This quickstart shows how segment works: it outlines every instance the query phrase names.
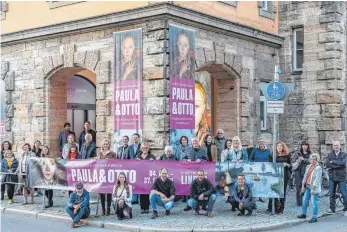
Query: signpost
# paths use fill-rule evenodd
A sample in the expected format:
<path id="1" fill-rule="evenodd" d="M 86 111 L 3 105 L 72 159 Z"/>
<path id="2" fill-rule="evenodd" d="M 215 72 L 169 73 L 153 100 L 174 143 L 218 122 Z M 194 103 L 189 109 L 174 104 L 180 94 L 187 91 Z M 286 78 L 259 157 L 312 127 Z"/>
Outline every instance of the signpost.
<path id="1" fill-rule="evenodd" d="M 267 113 L 273 113 L 273 145 L 272 149 L 273 159 L 273 163 L 276 163 L 276 146 L 278 130 L 278 115 L 284 113 L 284 101 L 291 93 L 294 89 L 294 84 L 286 83 L 282 83 L 278 81 L 279 76 L 281 72 L 278 66 L 275 66 L 274 82 L 269 83 L 261 83 L 260 88 L 267 100 Z M 275 213 L 275 201 L 273 201 L 272 213 Z"/>

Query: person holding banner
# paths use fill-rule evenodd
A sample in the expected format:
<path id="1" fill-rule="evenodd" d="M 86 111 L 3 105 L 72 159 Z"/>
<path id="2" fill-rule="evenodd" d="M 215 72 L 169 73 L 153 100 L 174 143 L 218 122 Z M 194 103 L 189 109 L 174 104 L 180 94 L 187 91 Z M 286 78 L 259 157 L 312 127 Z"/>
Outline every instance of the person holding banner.
<path id="1" fill-rule="evenodd" d="M 129 137 L 126 135 L 122 137 L 122 141 L 123 145 L 117 149 L 117 159 L 123 160 L 124 159 L 129 159 L 131 158 L 130 153 L 130 149 L 128 144 L 129 142 Z"/>
<path id="2" fill-rule="evenodd" d="M 121 220 L 126 217 L 132 218 L 132 207 L 131 203 L 132 199 L 132 186 L 127 182 L 125 173 L 121 171 L 118 175 L 118 179 L 116 184 L 113 189 L 113 194 L 112 194 L 114 202 L 115 202 L 114 207 L 118 220 Z"/>
<path id="3" fill-rule="evenodd" d="M 8 173 L 10 174 L 2 174 L 1 179 L 1 185 L 2 183 L 1 190 L 1 200 L 3 200 L 4 199 L 5 185 L 6 184 L 7 195 L 9 200 L 8 201 L 9 205 L 10 204 L 14 203 L 13 198 L 15 189 L 15 185 L 18 181 L 18 177 L 15 173 L 18 167 L 18 162 L 15 158 L 13 153 L 11 150 L 7 150 L 4 154 L 4 159 L 2 159 L 1 164 L 1 172 Z"/>
<path id="4" fill-rule="evenodd" d="M 205 209 L 207 205 L 207 211 L 206 216 L 211 217 L 212 215 L 213 206 L 214 206 L 216 199 L 216 192 L 214 187 L 210 181 L 206 178 L 205 177 L 205 173 L 202 169 L 197 172 L 197 178 L 191 183 L 190 190 L 190 197 L 191 197 L 187 202 L 188 206 L 194 209 L 195 210 L 197 215 L 199 215 L 200 207 L 200 206 Z"/>
<path id="5" fill-rule="evenodd" d="M 243 216 L 244 215 L 248 216 L 252 215 L 253 210 L 257 207 L 256 206 L 254 199 L 253 200 L 252 188 L 246 184 L 245 183 L 245 177 L 243 173 L 239 173 L 237 176 L 238 185 L 234 185 L 234 187 L 230 201 L 230 202 L 232 206 L 232 211 L 236 211 L 234 210 L 237 209 L 241 212 L 237 215 L 239 216 Z M 246 215 L 245 211 L 247 211 Z"/>
<path id="6" fill-rule="evenodd" d="M 89 193 L 84 187 L 82 183 L 77 183 L 75 186 L 75 191 L 70 195 L 70 199 L 65 209 L 68 214 L 69 214 L 73 221 L 70 225 L 73 228 L 82 226 L 83 224 L 80 220 L 80 219 L 84 219 L 89 217 L 90 212 L 89 203 Z"/>
<path id="7" fill-rule="evenodd" d="M 173 154 L 173 150 L 172 146 L 166 146 L 164 150 L 164 154 L 160 157 L 160 160 L 176 161 L 178 160 L 176 156 L 174 155 Z"/>
<path id="8" fill-rule="evenodd" d="M 109 139 L 104 139 L 103 141 L 102 139 L 102 144 L 101 149 L 98 153 L 96 159 L 95 157 L 96 160 L 105 159 L 114 159 L 116 158 L 116 154 L 112 151 L 110 150 L 111 144 L 111 143 Z M 98 194 L 100 195 L 102 209 L 101 216 L 105 216 L 104 215 L 108 216 L 110 215 L 110 211 L 112 199 L 112 194 L 107 194 L 102 193 Z M 105 212 L 105 210 L 105 199 L 107 202 L 107 207 Z"/>
<path id="9" fill-rule="evenodd" d="M 286 191 L 291 174 L 290 174 L 292 166 L 291 163 L 291 159 L 289 155 L 289 151 L 288 148 L 284 142 L 280 141 L 279 140 L 276 144 L 276 163 L 282 163 L 284 168 L 284 197 L 279 199 L 275 199 L 275 213 L 278 214 L 283 214 L 284 208 L 285 207 Z M 272 200 L 274 199 L 269 198 L 268 208 L 267 212 L 271 213 L 272 211 Z M 269 162 L 273 162 L 273 154 L 271 154 L 269 158 Z"/>
<path id="10" fill-rule="evenodd" d="M 206 150 L 200 147 L 198 138 L 197 137 L 193 137 L 191 141 L 192 141 L 192 148 L 193 148 L 191 153 L 186 153 L 185 159 L 189 162 L 195 161 L 195 162 L 199 163 L 202 161 L 207 161 L 207 155 Z"/>
<path id="11" fill-rule="evenodd" d="M 23 152 L 20 159 L 19 164 L 18 172 L 20 176 L 20 183 L 25 186 L 23 186 L 23 190 L 24 202 L 22 205 L 27 205 L 28 203 L 27 199 L 28 197 L 28 193 L 30 193 L 31 200 L 30 204 L 34 204 L 34 191 L 33 189 L 29 187 L 28 182 L 27 175 L 28 173 L 29 161 L 31 157 L 35 157 L 35 154 L 31 152 L 31 148 L 29 143 L 25 143 L 22 148 Z"/>
<path id="12" fill-rule="evenodd" d="M 47 208 L 53 207 L 53 190 L 51 189 L 46 189 L 45 192 L 44 191 L 46 198 L 47 196 L 48 201 L 47 205 L 44 207 Z M 41 156 L 44 158 L 49 158 L 53 159 L 55 158 L 51 156 L 49 150 L 48 146 L 43 146 L 42 148 L 42 152 Z"/>
<path id="13" fill-rule="evenodd" d="M 158 215 L 158 210 L 157 212 L 156 206 L 157 204 L 164 207 L 166 211 L 166 215 L 170 215 L 170 211 L 174 204 L 175 194 L 175 187 L 173 181 L 167 178 L 168 174 L 168 170 L 166 168 L 162 168 L 160 171 L 160 176 L 162 176 L 158 178 L 154 181 L 149 199 L 150 199 L 150 204 L 153 210 L 153 214 L 151 218 L 151 219 L 155 219 Z"/>
<path id="14" fill-rule="evenodd" d="M 146 142 L 141 145 L 141 152 L 140 154 L 136 156 L 136 160 L 153 160 L 157 159 L 152 155 L 149 150 L 149 146 L 147 142 Z M 141 213 L 149 213 L 149 207 L 150 203 L 149 198 L 149 194 L 141 194 L 140 197 L 140 201 Z"/>

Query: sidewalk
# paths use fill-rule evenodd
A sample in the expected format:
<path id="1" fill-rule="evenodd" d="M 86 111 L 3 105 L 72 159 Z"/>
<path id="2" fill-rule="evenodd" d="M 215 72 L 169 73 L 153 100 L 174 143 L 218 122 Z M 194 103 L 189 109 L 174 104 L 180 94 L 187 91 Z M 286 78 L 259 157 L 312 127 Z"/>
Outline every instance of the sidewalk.
<path id="1" fill-rule="evenodd" d="M 213 212 L 212 219 L 202 215 L 194 215 L 194 210 L 183 212 L 183 208 L 185 207 L 185 203 L 181 202 L 176 203 L 170 216 L 165 216 L 164 210 L 159 210 L 159 217 L 154 220 L 150 219 L 151 214 L 141 214 L 139 205 L 133 205 L 133 219 L 118 221 L 112 208 L 111 215 L 107 217 L 96 216 L 96 204 L 91 204 L 91 214 L 87 221 L 85 219 L 86 224 L 91 226 L 112 228 L 124 231 L 168 231 L 172 232 L 195 231 L 250 231 L 266 231 L 285 227 L 304 222 L 306 220 L 299 220 L 295 217 L 300 213 L 300 207 L 296 206 L 295 202 L 294 189 L 288 193 L 284 214 L 282 215 L 272 215 L 266 213 L 267 203 L 257 202 L 258 209 L 249 217 L 241 217 L 237 216 L 237 212 L 231 212 L 231 208 L 230 204 L 225 204 L 225 197 L 218 197 Z M 33 217 L 50 220 L 56 220 L 69 222 L 71 220 L 64 211 L 67 201 L 67 196 L 60 191 L 54 190 L 54 207 L 47 209 L 42 209 L 42 196 L 35 198 L 36 204 L 22 206 L 23 196 L 15 196 L 15 204 L 8 204 L 6 196 L 1 203 L 1 212 L 5 213 L 22 214 Z M 319 215 L 322 216 L 324 212 L 329 206 L 329 197 L 319 198 Z M 307 222 L 310 219 L 311 209 L 309 209 Z M 101 210 L 99 206 L 99 215 Z"/>

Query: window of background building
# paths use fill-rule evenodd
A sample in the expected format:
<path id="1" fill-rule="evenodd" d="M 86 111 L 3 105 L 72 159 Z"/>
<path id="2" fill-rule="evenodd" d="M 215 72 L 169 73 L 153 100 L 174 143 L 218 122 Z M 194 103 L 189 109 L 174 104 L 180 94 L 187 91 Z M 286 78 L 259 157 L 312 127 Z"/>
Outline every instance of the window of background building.
<path id="1" fill-rule="evenodd" d="M 276 16 L 277 10 L 275 3 L 276 2 L 270 1 L 258 1 L 259 15 L 270 19 L 275 20 Z"/>
<path id="2" fill-rule="evenodd" d="M 263 95 L 261 91 L 260 92 L 260 119 L 261 129 L 262 131 L 267 130 L 267 112 L 266 99 L 264 95 Z"/>
<path id="3" fill-rule="evenodd" d="M 304 42 L 304 33 L 303 28 L 297 28 L 293 30 L 293 71 L 302 71 L 303 64 L 303 60 Z"/>

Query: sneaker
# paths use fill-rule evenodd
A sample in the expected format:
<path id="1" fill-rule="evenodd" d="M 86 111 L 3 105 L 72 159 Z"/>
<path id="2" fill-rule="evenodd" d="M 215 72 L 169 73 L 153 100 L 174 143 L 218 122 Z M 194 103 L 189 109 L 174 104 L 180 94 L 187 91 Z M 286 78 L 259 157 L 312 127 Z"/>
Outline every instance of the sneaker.
<path id="1" fill-rule="evenodd" d="M 166 214 L 167 216 L 170 215 L 171 211 L 170 213 L 170 210 L 166 210 Z"/>
<path id="2" fill-rule="evenodd" d="M 152 219 L 156 219 L 157 216 L 158 218 L 158 212 L 154 210 L 152 215 L 151 218 Z"/>
<path id="3" fill-rule="evenodd" d="M 313 223 L 318 222 L 317 218 L 313 218 L 309 220 L 309 223 Z"/>
<path id="4" fill-rule="evenodd" d="M 304 214 L 300 214 L 302 215 L 298 215 L 297 218 L 302 219 L 306 219 L 306 215 Z"/>
<path id="5" fill-rule="evenodd" d="M 75 227 L 79 227 L 83 226 L 83 224 L 80 220 L 79 222 L 75 223 Z"/>
<path id="6" fill-rule="evenodd" d="M 188 211 L 192 209 L 191 207 L 187 205 L 184 209 L 183 211 Z"/>
<path id="7" fill-rule="evenodd" d="M 37 197 L 39 195 L 38 192 L 35 192 L 34 195 L 34 197 Z"/>
<path id="8" fill-rule="evenodd" d="M 14 203 L 13 199 L 10 199 L 8 202 L 8 204 L 13 204 Z"/>
<path id="9" fill-rule="evenodd" d="M 335 214 L 335 210 L 333 210 L 329 209 L 329 210 L 325 212 L 326 214 L 331 215 Z"/>

